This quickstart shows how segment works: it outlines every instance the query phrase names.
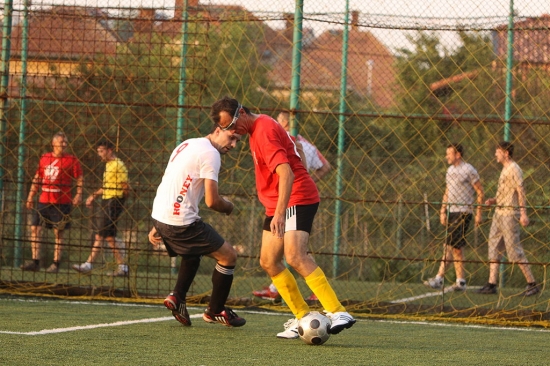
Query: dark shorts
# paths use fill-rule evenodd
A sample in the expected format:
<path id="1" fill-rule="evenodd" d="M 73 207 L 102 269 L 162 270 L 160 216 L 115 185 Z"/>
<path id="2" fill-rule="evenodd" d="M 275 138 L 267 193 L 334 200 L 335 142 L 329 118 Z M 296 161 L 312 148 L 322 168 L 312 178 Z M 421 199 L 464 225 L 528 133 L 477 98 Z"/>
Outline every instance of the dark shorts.
<path id="1" fill-rule="evenodd" d="M 219 234 L 208 224 L 200 220 L 186 226 L 176 226 L 164 224 L 153 219 L 154 226 L 164 241 L 166 248 L 170 256 L 174 257 L 178 255 L 185 256 L 198 256 L 210 254 L 218 250 L 225 242 L 224 238 Z"/>
<path id="2" fill-rule="evenodd" d="M 124 198 L 112 198 L 110 199 L 102 200 L 100 218 L 97 227 L 97 232 L 102 238 L 111 237 L 115 237 L 117 233 L 117 222 L 124 209 L 123 207 L 125 200 Z"/>
<path id="3" fill-rule="evenodd" d="M 289 207 L 286 211 L 286 215 L 285 232 L 292 231 L 304 231 L 310 234 L 312 229 L 313 222 L 318 209 L 319 203 L 308 205 L 298 205 Z M 263 231 L 271 231 L 270 226 L 273 216 L 266 216 L 263 226 Z"/>
<path id="4" fill-rule="evenodd" d="M 39 202 L 36 210 L 33 211 L 31 221 L 31 226 L 38 226 L 45 225 L 47 229 L 55 228 L 59 230 L 69 229 L 71 225 L 70 215 L 72 208 L 72 204 L 48 204 Z"/>
<path id="5" fill-rule="evenodd" d="M 457 249 L 463 248 L 466 244 L 465 237 L 471 221 L 473 215 L 469 213 L 464 213 L 458 212 L 454 213 L 450 212 L 448 218 L 447 233 L 446 244 L 451 246 Z"/>

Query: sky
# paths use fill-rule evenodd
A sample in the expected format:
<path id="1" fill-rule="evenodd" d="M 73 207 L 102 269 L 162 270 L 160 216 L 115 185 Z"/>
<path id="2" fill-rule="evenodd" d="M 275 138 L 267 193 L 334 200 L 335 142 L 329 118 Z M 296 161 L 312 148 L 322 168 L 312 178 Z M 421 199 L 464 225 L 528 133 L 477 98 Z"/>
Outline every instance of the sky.
<path id="1" fill-rule="evenodd" d="M 367 27 L 361 29 L 370 31 L 387 46 L 394 50 L 408 45 L 405 35 L 413 32 L 405 30 L 419 26 L 440 29 L 439 33 L 444 43 L 451 48 L 456 44 L 457 39 L 454 32 L 444 31 L 460 24 L 477 28 L 487 29 L 499 25 L 506 24 L 510 8 L 510 1 L 513 1 L 513 7 L 518 15 L 525 17 L 550 14 L 550 0 L 349 0 L 349 11 L 355 10 L 359 11 L 359 23 Z M 313 28 L 316 33 L 332 28 L 341 28 L 346 7 L 346 0 L 303 0 L 305 17 L 312 19 L 304 21 L 304 27 Z M 112 8 L 125 7 L 134 7 L 156 8 L 172 16 L 175 0 L 32 0 L 33 6 L 57 4 Z M 260 16 L 276 17 L 285 12 L 294 12 L 296 3 L 292 0 L 198 0 L 202 4 L 228 4 L 239 5 Z M 270 26 L 281 29 L 283 21 L 271 21 Z M 22 0 L 14 0 L 14 8 L 21 8 Z"/>

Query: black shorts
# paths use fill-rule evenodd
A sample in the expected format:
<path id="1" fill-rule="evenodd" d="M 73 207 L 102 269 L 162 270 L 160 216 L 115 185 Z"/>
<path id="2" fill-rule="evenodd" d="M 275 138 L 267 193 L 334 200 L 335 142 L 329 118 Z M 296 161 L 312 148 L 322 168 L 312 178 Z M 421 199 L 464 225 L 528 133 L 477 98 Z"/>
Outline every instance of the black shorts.
<path id="1" fill-rule="evenodd" d="M 285 232 L 292 231 L 304 231 L 310 234 L 312 229 L 312 224 L 318 209 L 319 203 L 308 205 L 298 205 L 289 207 L 286 211 L 286 215 Z M 273 216 L 266 216 L 263 226 L 263 231 L 271 231 L 270 225 L 273 218 Z"/>
<path id="2" fill-rule="evenodd" d="M 184 226 L 176 226 L 165 224 L 153 219 L 153 225 L 162 238 L 169 254 L 172 258 L 178 255 L 185 256 L 198 256 L 210 254 L 218 250 L 225 242 L 224 238 L 213 229 L 209 224 L 205 223 L 201 220 L 196 221 L 192 224 Z"/>
<path id="3" fill-rule="evenodd" d="M 70 215 L 72 208 L 72 204 L 53 204 L 41 203 L 39 202 L 36 210 L 33 211 L 31 221 L 31 226 L 40 226 L 44 224 L 47 229 L 55 228 L 59 230 L 69 229 L 71 225 Z"/>
<path id="4" fill-rule="evenodd" d="M 456 212 L 456 213 L 450 212 L 448 218 L 446 244 L 451 246 L 457 249 L 463 248 L 466 244 L 465 237 L 471 221 L 473 215 L 469 213 Z"/>
<path id="5" fill-rule="evenodd" d="M 111 237 L 116 237 L 117 231 L 117 222 L 119 218 L 123 211 L 123 207 L 125 200 L 124 198 L 112 198 L 102 200 L 101 209 L 101 217 L 97 228 L 97 232 L 102 238 Z"/>

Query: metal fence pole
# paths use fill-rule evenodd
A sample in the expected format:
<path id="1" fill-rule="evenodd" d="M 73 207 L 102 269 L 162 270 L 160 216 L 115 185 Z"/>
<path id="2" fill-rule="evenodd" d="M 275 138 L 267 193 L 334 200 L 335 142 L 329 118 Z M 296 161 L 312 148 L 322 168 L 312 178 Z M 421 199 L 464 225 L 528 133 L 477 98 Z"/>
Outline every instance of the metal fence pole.
<path id="1" fill-rule="evenodd" d="M 338 132 L 337 174 L 336 191 L 335 214 L 334 239 L 334 246 L 333 250 L 335 254 L 339 253 L 340 248 L 341 228 L 341 222 L 342 204 L 341 199 L 343 188 L 343 162 L 345 131 L 345 114 L 347 109 L 346 105 L 347 83 L 347 67 L 348 53 L 349 31 L 349 0 L 346 0 L 346 4 L 342 48 L 341 82 L 340 89 L 339 117 Z M 333 258 L 333 278 L 338 276 L 339 258 L 335 255 Z"/>
<path id="2" fill-rule="evenodd" d="M 21 60 L 21 79 L 20 92 L 21 102 L 20 117 L 19 140 L 18 153 L 17 176 L 17 189 L 15 207 L 16 207 L 15 218 L 15 230 L 14 234 L 15 238 L 14 253 L 14 266 L 17 267 L 21 264 L 22 254 L 22 244 L 24 221 L 23 208 L 25 181 L 25 172 L 24 167 L 26 151 L 25 143 L 26 137 L 27 100 L 26 96 L 27 86 L 27 72 L 28 50 L 28 32 L 29 34 L 28 10 L 29 0 L 24 0 L 24 7 L 22 29 Z"/>

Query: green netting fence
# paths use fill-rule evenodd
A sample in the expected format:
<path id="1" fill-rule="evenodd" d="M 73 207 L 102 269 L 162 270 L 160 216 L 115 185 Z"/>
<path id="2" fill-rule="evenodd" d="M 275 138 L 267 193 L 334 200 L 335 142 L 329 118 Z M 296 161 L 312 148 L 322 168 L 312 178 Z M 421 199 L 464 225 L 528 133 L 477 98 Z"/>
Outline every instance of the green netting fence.
<path id="1" fill-rule="evenodd" d="M 191 0 L 127 2 L 32 1 L 16 2 L 6 0 L 3 6 L 1 67 L 0 144 L 0 286 L 1 292 L 139 300 L 163 298 L 175 285 L 174 263 L 163 250 L 154 250 L 147 241 L 152 202 L 170 153 L 180 140 L 207 134 L 212 126 L 208 116 L 210 104 L 224 95 L 234 96 L 253 111 L 276 116 L 279 111 L 290 111 L 293 130 L 315 144 L 331 164 L 332 170 L 318 184 L 322 199 L 310 242 L 312 252 L 350 311 L 381 316 L 417 316 L 487 322 L 513 321 L 548 326 L 549 299 L 547 267 L 550 263 L 549 222 L 550 94 L 550 5 L 535 0 L 453 1 L 436 0 L 410 1 L 238 1 L 215 2 Z M 421 282 L 436 273 L 443 251 L 445 229 L 438 221 L 445 184 L 445 148 L 452 142 L 465 146 L 465 159 L 478 170 L 487 197 L 495 197 L 501 167 L 494 158 L 496 144 L 504 139 L 515 144 L 515 159 L 523 170 L 530 225 L 521 230 L 521 241 L 542 291 L 537 296 L 523 297 L 525 280 L 517 265 L 503 261 L 498 295 L 478 295 L 474 290 L 488 279 L 487 243 L 493 210 L 485 206 L 483 224 L 468 231 L 466 252 L 467 292 L 430 291 Z M 128 168 L 132 192 L 119 225 L 118 243 L 124 249 L 130 269 L 129 278 L 111 278 L 105 273 L 116 265 L 107 247 L 91 275 L 80 275 L 70 267 L 84 261 L 91 250 L 98 207 L 77 206 L 72 211 L 72 226 L 66 233 L 61 270 L 56 274 L 20 271 L 19 265 L 30 258 L 30 212 L 24 205 L 40 155 L 50 150 L 52 135 L 63 130 L 69 138 L 71 152 L 79 158 L 84 168 L 84 198 L 101 186 L 104 165 L 94 151 L 97 141 L 109 139 Z M 270 283 L 258 264 L 263 211 L 255 192 L 253 165 L 246 140 L 223 159 L 219 189 L 236 203 L 236 210 L 229 218 L 202 207 L 201 217 L 214 225 L 225 238 L 239 248 L 240 256 L 231 301 L 241 305 L 270 305 L 251 294 Z M 201 303 L 208 296 L 213 263 L 205 258 L 188 300 Z M 54 240 L 52 230 L 43 230 L 42 267 L 51 263 Z M 448 270 L 445 285 L 454 283 L 454 270 Z M 309 294 L 304 282 L 300 282 L 304 295 Z"/>

